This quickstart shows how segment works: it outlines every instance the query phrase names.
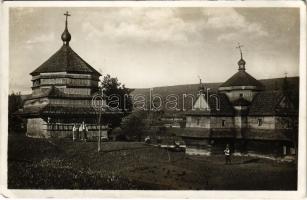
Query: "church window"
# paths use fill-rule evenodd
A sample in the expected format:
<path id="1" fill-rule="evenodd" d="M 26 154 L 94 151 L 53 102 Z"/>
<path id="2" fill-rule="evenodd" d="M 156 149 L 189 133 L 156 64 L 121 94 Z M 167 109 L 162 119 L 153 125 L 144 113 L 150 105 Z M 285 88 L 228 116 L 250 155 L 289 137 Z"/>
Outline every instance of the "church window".
<path id="1" fill-rule="evenodd" d="M 287 146 L 285 145 L 283 145 L 283 155 L 286 155 L 287 153 Z"/>
<path id="2" fill-rule="evenodd" d="M 258 119 L 258 126 L 262 126 L 262 119 Z"/>
<path id="3" fill-rule="evenodd" d="M 197 125 L 201 124 L 200 123 L 200 119 L 198 117 L 197 119 Z"/>
<path id="4" fill-rule="evenodd" d="M 243 97 L 243 93 L 240 93 L 240 97 Z"/>
<path id="5" fill-rule="evenodd" d="M 225 125 L 225 120 L 223 118 L 222 123 L 223 128 Z"/>
<path id="6" fill-rule="evenodd" d="M 40 85 L 40 79 L 37 79 L 39 80 L 35 80 L 33 83 L 34 88 L 35 87 Z"/>

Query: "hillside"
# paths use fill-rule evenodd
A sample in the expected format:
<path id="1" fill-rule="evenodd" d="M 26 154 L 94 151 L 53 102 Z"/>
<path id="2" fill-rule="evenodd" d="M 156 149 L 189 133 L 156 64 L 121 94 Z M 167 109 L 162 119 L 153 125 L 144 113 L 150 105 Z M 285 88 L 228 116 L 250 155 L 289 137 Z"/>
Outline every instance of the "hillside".
<path id="1" fill-rule="evenodd" d="M 190 110 L 193 100 L 190 98 L 183 98 L 183 94 L 189 95 L 193 95 L 196 99 L 199 89 L 199 84 L 190 84 L 186 85 L 179 85 L 171 86 L 157 87 L 151 88 L 151 93 L 153 97 L 157 95 L 161 97 L 164 103 L 168 95 L 176 95 L 178 98 L 179 107 L 182 108 L 183 102 L 184 100 L 185 108 Z M 265 86 L 265 90 L 281 90 L 284 78 L 275 78 L 273 79 L 264 79 L 258 80 Z M 293 89 L 292 92 L 294 101 L 297 105 L 298 100 L 299 86 L 299 77 L 288 77 L 289 87 Z M 141 88 L 139 89 L 135 89 L 131 94 L 135 99 L 139 95 L 144 95 L 146 99 L 146 103 L 148 106 L 149 100 L 150 88 Z M 210 88 L 210 91 L 213 93 L 217 92 L 218 88 L 222 83 L 204 83 L 205 88 Z M 133 100 L 136 101 L 136 99 Z"/>
<path id="2" fill-rule="evenodd" d="M 166 90 L 167 92 L 182 93 L 187 93 L 191 91 L 197 91 L 199 87 L 199 83 L 195 84 L 190 84 L 182 85 L 168 86 L 154 87 L 152 88 L 155 94 L 156 93 L 163 94 Z M 265 86 L 265 90 L 268 90 L 281 89 L 284 78 L 275 78 L 271 79 L 260 79 L 259 81 Z M 299 77 L 288 77 L 288 81 L 290 86 L 291 87 L 295 90 L 298 91 L 299 85 Z M 212 91 L 216 91 L 218 88 L 222 83 L 223 82 L 218 82 L 220 83 L 202 83 L 204 84 L 206 88 L 210 88 Z M 149 88 L 135 88 L 133 92 L 130 94 L 134 95 L 138 94 L 142 94 L 149 91 Z"/>
<path id="3" fill-rule="evenodd" d="M 197 97 L 198 92 L 199 88 L 199 84 L 187 84 L 185 85 L 165 86 L 159 87 L 155 87 L 151 88 L 152 90 L 152 95 L 158 95 L 162 97 L 163 101 L 165 101 L 167 96 L 171 94 L 179 97 L 179 106 L 182 106 L 182 98 L 184 94 L 190 94 L 194 96 L 195 97 Z M 272 79 L 263 79 L 259 80 L 265 87 L 266 91 L 267 90 L 281 89 L 284 78 L 276 78 Z M 293 93 L 295 96 L 295 101 L 298 101 L 299 83 L 299 77 L 288 77 L 288 80 L 290 88 L 293 88 Z M 146 98 L 146 102 L 148 105 L 149 94 L 150 88 L 135 88 L 131 94 L 135 97 L 137 97 L 137 95 L 144 95 Z M 222 83 L 222 82 L 218 83 L 204 83 L 205 87 L 210 89 L 211 92 L 216 92 L 218 88 Z M 187 105 L 186 109 L 189 109 L 191 104 L 191 98 L 186 98 L 185 104 Z M 22 100 L 26 99 L 29 95 L 22 95 Z"/>

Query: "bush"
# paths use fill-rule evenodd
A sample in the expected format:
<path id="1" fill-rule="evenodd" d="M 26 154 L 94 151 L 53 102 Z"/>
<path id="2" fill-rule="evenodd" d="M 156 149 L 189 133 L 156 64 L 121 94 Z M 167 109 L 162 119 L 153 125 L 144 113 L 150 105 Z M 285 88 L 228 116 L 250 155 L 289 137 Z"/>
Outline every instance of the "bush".
<path id="1" fill-rule="evenodd" d="M 146 120 L 145 122 L 146 117 L 146 113 L 144 112 L 138 111 L 140 112 L 134 112 L 122 119 L 121 127 L 125 135 L 129 138 L 135 138 L 139 141 L 141 141 L 142 137 L 144 134 L 144 129 L 146 129 Z"/>
<path id="2" fill-rule="evenodd" d="M 113 129 L 111 133 L 110 134 L 110 139 L 111 137 L 113 141 L 127 141 L 127 138 L 123 131 L 120 127 L 116 127 L 118 128 Z"/>

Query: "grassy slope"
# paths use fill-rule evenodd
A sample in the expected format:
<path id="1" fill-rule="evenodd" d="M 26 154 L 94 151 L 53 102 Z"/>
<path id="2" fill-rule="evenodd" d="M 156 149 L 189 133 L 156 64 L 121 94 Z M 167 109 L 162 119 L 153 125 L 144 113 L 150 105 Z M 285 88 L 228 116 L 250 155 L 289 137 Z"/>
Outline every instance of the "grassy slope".
<path id="1" fill-rule="evenodd" d="M 243 190 L 251 189 L 274 190 L 285 189 L 290 190 L 296 188 L 296 173 L 295 166 L 261 159 L 256 159 L 248 157 L 233 157 L 233 165 L 224 165 L 224 160 L 223 156 L 202 157 L 192 156 L 186 156 L 182 153 L 170 152 L 171 162 L 168 159 L 168 155 L 165 150 L 145 145 L 140 143 L 126 142 L 113 142 L 103 143 L 103 152 L 98 154 L 96 151 L 96 143 L 74 143 L 67 139 L 57 140 L 35 139 L 27 138 L 19 136 L 9 136 L 8 180 L 9 188 L 31 188 L 50 189 L 54 188 L 69 189 L 239 189 Z"/>

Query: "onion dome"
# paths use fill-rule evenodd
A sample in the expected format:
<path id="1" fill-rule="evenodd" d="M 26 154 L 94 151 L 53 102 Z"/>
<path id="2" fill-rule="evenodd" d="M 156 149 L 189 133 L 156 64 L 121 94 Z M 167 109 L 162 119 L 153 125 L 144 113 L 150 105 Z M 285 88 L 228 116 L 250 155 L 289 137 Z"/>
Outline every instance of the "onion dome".
<path id="1" fill-rule="evenodd" d="M 67 28 L 66 27 L 63 33 L 62 32 L 61 38 L 63 42 L 63 44 L 68 45 L 71 39 L 71 34 L 69 33 Z"/>

